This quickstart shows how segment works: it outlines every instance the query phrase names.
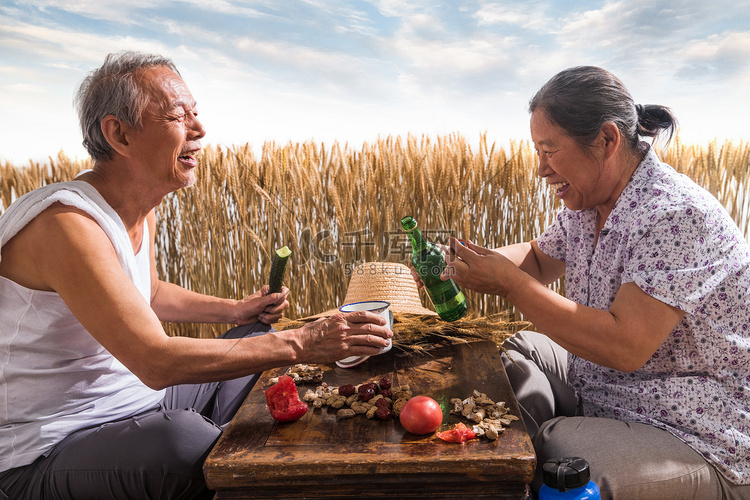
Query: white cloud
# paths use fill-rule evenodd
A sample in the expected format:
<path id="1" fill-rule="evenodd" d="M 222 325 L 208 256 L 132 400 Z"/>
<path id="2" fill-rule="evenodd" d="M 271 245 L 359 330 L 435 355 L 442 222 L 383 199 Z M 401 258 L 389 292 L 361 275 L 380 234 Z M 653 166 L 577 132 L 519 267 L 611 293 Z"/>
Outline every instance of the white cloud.
<path id="1" fill-rule="evenodd" d="M 305 69 L 320 68 L 326 72 L 337 68 L 355 67 L 357 59 L 339 51 L 326 51 L 302 45 L 285 42 L 262 40 L 248 37 L 244 37 L 234 42 L 237 47 L 249 56 L 266 59 L 280 65 Z"/>
<path id="2" fill-rule="evenodd" d="M 85 157 L 72 100 L 75 88 L 88 71 L 101 64 L 106 54 L 126 48 L 148 52 L 167 53 L 165 45 L 158 41 L 127 37 L 75 32 L 68 29 L 30 24 L 0 17 L 0 52 L 14 55 L 14 62 L 4 61 L 0 64 L 0 115 L 13 118 L 0 120 L 0 158 L 24 164 L 29 158 L 43 160 L 49 156 L 55 156 L 62 148 L 71 156 Z"/>
<path id="3" fill-rule="evenodd" d="M 29 8 L 52 14 L 55 10 L 72 13 L 96 20 L 112 21 L 124 25 L 134 24 L 136 20 L 133 14 L 136 10 L 147 9 L 155 9 L 169 4 L 168 0 L 133 0 L 123 1 L 101 0 L 24 0 L 14 2 L 24 9 Z"/>
<path id="4" fill-rule="evenodd" d="M 712 35 L 705 38 L 691 41 L 677 54 L 681 61 L 682 66 L 678 71 L 686 78 L 694 78 L 700 80 L 708 78 L 713 80 L 720 79 L 726 84 L 733 82 L 737 77 L 746 82 L 750 76 L 750 31 L 743 32 L 728 32 Z"/>
<path id="5" fill-rule="evenodd" d="M 24 94 L 28 95 L 35 94 L 44 94 L 47 90 L 44 86 L 39 84 L 21 83 L 16 84 L 2 85 L 0 88 L 3 92 L 9 95 L 15 95 Z"/>
<path id="6" fill-rule="evenodd" d="M 541 84 L 561 69 L 580 64 L 599 64 L 621 77 L 638 101 L 668 104 L 676 109 L 684 128 L 722 136 L 745 125 L 730 122 L 748 114 L 745 90 L 750 84 L 750 35 L 744 25 L 749 0 L 689 0 L 678 7 L 646 0 L 585 0 L 567 8 L 561 2 L 476 0 L 454 3 L 423 0 L 178 0 L 134 0 L 126 3 L 103 0 L 11 0 L 0 8 L 0 114 L 20 118 L 0 125 L 0 157 L 49 148 L 41 157 L 80 142 L 71 103 L 74 86 L 110 52 L 131 49 L 164 54 L 174 59 L 197 100 L 208 130 L 206 142 L 223 144 L 310 139 L 350 141 L 372 140 L 378 135 L 460 132 L 470 139 L 485 130 L 496 140 L 528 137 L 527 100 Z M 41 132 L 45 140 L 21 143 Z"/>
<path id="7" fill-rule="evenodd" d="M 450 105 L 450 101 L 458 94 L 472 94 L 472 88 L 485 87 L 494 81 L 493 85 L 502 86 L 505 81 L 494 77 L 504 72 L 509 78 L 517 69 L 517 55 L 523 51 L 518 38 L 487 30 L 477 30 L 457 36 L 451 29 L 446 20 L 434 13 L 414 14 L 399 18 L 399 24 L 392 36 L 382 38 L 379 44 L 382 54 L 388 54 L 391 61 L 398 69 L 399 81 L 405 84 L 402 88 L 405 94 L 442 97 L 441 105 Z"/>
<path id="8" fill-rule="evenodd" d="M 401 0 L 364 0 L 376 7 L 383 16 L 390 17 L 405 17 L 414 13 L 415 12 L 424 10 L 425 4 L 429 5 L 431 4 L 423 1 Z"/>
<path id="9" fill-rule="evenodd" d="M 391 48 L 407 60 L 413 69 L 422 72 L 422 76 L 432 81 L 442 73 L 451 80 L 458 75 L 462 78 L 468 78 L 477 73 L 484 72 L 508 63 L 510 53 L 517 45 L 514 39 L 509 38 L 481 39 L 474 39 L 444 42 L 440 41 L 422 41 L 418 39 L 402 38 L 392 41 Z"/>
<path id="10" fill-rule="evenodd" d="M 244 6 L 239 6 L 235 3 L 225 0 L 181 0 L 181 3 L 188 4 L 214 14 L 223 14 L 233 16 L 239 16 L 249 18 L 259 18 L 274 17 L 267 12 L 263 12 L 257 9 Z M 251 3 L 264 7 L 268 10 L 276 9 L 279 3 L 271 0 L 255 0 Z M 173 5 L 176 2 L 166 2 Z"/>
<path id="11" fill-rule="evenodd" d="M 511 4 L 504 2 L 490 2 L 483 5 L 475 12 L 474 16 L 477 20 L 478 26 L 485 26 L 504 25 L 517 26 L 524 29 L 531 30 L 546 27 L 550 24 L 550 19 L 544 13 L 544 6 L 537 3 Z"/>
<path id="12" fill-rule="evenodd" d="M 72 61 L 83 62 L 87 64 L 102 62 L 105 54 L 125 49 L 166 53 L 167 46 L 158 41 L 147 39 L 140 39 L 128 36 L 115 36 L 108 34 L 94 34 L 77 32 L 64 28 L 57 28 L 34 25 L 22 22 L 10 22 L 0 16 L 0 32 L 4 34 L 0 39 L 0 48 L 20 54 L 34 62 L 43 61 Z"/>

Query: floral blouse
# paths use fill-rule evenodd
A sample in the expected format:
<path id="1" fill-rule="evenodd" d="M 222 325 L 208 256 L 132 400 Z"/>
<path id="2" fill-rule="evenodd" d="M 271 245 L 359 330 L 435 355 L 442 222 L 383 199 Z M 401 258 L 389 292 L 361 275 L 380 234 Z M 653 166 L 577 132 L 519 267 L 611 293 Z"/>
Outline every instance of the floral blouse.
<path id="1" fill-rule="evenodd" d="M 554 223 L 536 240 L 542 252 L 566 263 L 566 292 L 569 300 L 602 310 L 608 310 L 622 284 L 634 282 L 647 294 L 686 313 L 667 339 L 644 366 L 630 374 L 607 368 L 570 354 L 568 361 L 568 380 L 581 399 L 584 415 L 647 423 L 669 431 L 700 453 L 734 483 L 750 485 L 750 247 L 725 209 L 712 195 L 664 163 L 650 148 L 617 201 L 594 246 L 596 211 L 592 209 L 579 211 L 561 210 Z"/>

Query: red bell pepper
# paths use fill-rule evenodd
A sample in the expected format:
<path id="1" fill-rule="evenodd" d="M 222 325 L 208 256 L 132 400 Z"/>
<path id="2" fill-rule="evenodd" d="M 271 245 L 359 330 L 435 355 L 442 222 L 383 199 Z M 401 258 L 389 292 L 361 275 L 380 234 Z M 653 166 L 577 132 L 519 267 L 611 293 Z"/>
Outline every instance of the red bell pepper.
<path id="1" fill-rule="evenodd" d="M 436 435 L 441 439 L 448 442 L 463 443 L 476 437 L 476 433 L 471 429 L 466 427 L 464 423 L 458 422 L 454 428 L 442 432 L 438 432 Z"/>
<path id="2" fill-rule="evenodd" d="M 305 415 L 308 410 L 308 404 L 301 400 L 296 386 L 292 378 L 287 375 L 283 375 L 278 382 L 265 391 L 266 401 L 272 416 L 276 420 L 280 422 L 287 422 L 296 420 Z"/>

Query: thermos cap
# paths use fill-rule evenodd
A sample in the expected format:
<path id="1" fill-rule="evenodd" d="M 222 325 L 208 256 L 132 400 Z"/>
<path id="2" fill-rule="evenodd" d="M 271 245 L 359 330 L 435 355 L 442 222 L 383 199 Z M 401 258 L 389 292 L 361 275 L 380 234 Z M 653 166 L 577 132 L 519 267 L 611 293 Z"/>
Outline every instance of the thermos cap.
<path id="1" fill-rule="evenodd" d="M 589 482 L 591 474 L 588 462 L 585 459 L 577 457 L 570 457 L 566 458 L 552 459 L 545 462 L 542 467 L 543 477 L 544 484 L 549 487 L 564 492 L 570 489 L 578 488 L 585 485 Z"/>

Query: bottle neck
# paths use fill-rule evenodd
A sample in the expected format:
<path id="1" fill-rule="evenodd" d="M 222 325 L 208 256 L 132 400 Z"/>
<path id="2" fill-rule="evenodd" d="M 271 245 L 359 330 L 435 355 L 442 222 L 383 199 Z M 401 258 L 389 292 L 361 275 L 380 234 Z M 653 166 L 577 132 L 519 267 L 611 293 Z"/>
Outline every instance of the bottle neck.
<path id="1" fill-rule="evenodd" d="M 420 251 L 427 247 L 427 242 L 424 238 L 419 228 L 415 227 L 415 228 L 406 232 L 409 238 L 413 249 L 413 251 Z"/>

